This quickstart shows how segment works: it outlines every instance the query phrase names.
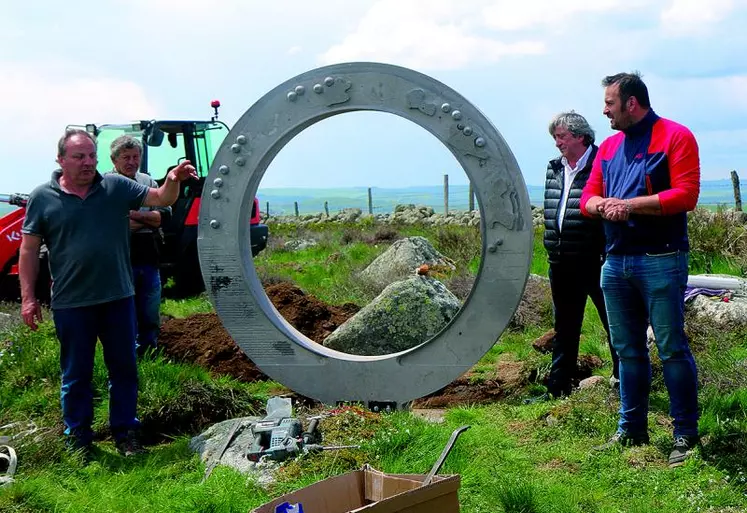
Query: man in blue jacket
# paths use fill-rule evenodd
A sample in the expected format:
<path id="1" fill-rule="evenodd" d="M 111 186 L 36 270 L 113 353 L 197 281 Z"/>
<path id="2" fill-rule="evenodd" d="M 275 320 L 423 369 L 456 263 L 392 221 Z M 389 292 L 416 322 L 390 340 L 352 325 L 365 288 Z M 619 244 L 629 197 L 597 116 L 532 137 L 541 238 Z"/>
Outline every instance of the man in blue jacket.
<path id="1" fill-rule="evenodd" d="M 674 428 L 674 443 L 669 459 L 670 466 L 681 465 L 698 441 L 698 410 L 697 369 L 684 329 L 684 294 L 687 283 L 689 246 L 687 212 L 696 208 L 700 187 L 700 170 L 698 146 L 692 133 L 686 127 L 657 115 L 651 107 L 647 88 L 638 73 L 622 73 L 604 78 L 604 113 L 610 120 L 611 128 L 620 131 L 602 143 L 581 200 L 582 211 L 589 216 L 601 216 L 605 228 L 607 257 L 601 276 L 609 320 L 612 342 L 620 358 L 620 417 L 617 432 L 603 448 L 615 445 L 636 445 L 648 442 L 647 419 L 651 374 L 646 332 L 649 322 L 653 330 L 669 396 Z"/>

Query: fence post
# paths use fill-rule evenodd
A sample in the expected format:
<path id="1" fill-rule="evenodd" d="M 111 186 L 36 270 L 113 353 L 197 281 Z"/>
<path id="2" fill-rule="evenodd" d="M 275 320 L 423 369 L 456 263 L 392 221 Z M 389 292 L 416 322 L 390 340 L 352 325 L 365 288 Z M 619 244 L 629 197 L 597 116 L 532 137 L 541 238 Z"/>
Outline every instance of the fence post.
<path id="1" fill-rule="evenodd" d="M 372 190 L 369 186 L 368 191 L 368 212 L 371 216 L 373 213 L 372 194 Z"/>
<path id="2" fill-rule="evenodd" d="M 469 210 L 470 212 L 474 211 L 474 191 L 472 182 L 470 180 L 469 185 Z"/>
<path id="3" fill-rule="evenodd" d="M 735 205 L 735 211 L 742 211 L 742 204 L 741 197 L 740 184 L 739 177 L 736 170 L 731 170 L 731 178 L 734 191 Z"/>
<path id="4" fill-rule="evenodd" d="M 268 219 L 270 216 L 270 212 L 269 201 L 267 201 L 266 204 L 266 215 Z"/>
<path id="5" fill-rule="evenodd" d="M 299 217 L 299 211 L 298 202 L 296 201 L 294 201 L 294 205 L 295 217 Z"/>
<path id="6" fill-rule="evenodd" d="M 324 204 L 324 209 L 326 217 L 329 217 L 328 201 L 325 201 Z"/>
<path id="7" fill-rule="evenodd" d="M 448 178 L 448 174 L 444 174 L 444 215 L 448 215 L 449 211 L 449 193 L 448 184 L 449 180 Z"/>

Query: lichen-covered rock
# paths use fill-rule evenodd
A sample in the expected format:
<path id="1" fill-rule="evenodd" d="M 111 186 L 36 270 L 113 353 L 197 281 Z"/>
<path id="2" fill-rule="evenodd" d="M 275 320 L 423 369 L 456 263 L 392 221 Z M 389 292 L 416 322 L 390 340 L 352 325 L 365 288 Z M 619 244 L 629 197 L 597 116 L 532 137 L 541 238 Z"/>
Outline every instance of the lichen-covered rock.
<path id="1" fill-rule="evenodd" d="M 306 249 L 317 245 L 317 242 L 312 239 L 296 239 L 288 241 L 284 244 L 284 249 L 291 251 L 301 251 Z"/>
<path id="2" fill-rule="evenodd" d="M 454 270 L 453 265 L 441 253 L 436 250 L 426 238 L 418 236 L 398 240 L 393 243 L 390 248 L 374 260 L 359 276 L 361 280 L 367 283 L 377 291 L 381 291 L 388 285 L 394 282 L 402 280 L 412 275 L 418 267 L 424 264 L 446 266 Z"/>
<path id="3" fill-rule="evenodd" d="M 747 326 L 747 299 L 739 297 L 735 297 L 727 302 L 717 299 L 710 298 L 700 294 L 687 304 L 686 308 L 691 315 L 693 320 L 721 331 L 730 331 L 738 328 Z"/>
<path id="4" fill-rule="evenodd" d="M 247 472 L 252 467 L 246 457 L 247 448 L 251 446 L 253 439 L 251 428 L 253 424 L 259 421 L 262 417 L 244 417 L 231 419 L 215 424 L 199 435 L 192 438 L 189 445 L 192 451 L 200 455 L 200 459 L 207 464 L 217 458 L 218 454 L 236 423 L 240 423 L 230 444 L 220 458 L 220 464 L 229 466 L 241 472 Z"/>
<path id="5" fill-rule="evenodd" d="M 363 355 L 384 355 L 402 351 L 421 344 L 436 335 L 457 313 L 461 306 L 460 302 L 440 281 L 424 276 L 412 276 L 411 278 L 393 283 L 386 287 L 382 293 L 354 316 L 349 319 L 322 342 L 326 347 L 350 354 Z"/>

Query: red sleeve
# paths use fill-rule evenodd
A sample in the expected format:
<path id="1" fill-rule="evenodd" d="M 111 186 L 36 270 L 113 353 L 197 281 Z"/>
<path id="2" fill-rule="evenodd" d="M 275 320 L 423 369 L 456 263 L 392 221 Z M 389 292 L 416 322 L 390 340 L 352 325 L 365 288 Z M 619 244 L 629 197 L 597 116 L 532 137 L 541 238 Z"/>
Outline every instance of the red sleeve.
<path id="1" fill-rule="evenodd" d="M 698 200 L 700 187 L 700 174 L 699 149 L 695 138 L 691 132 L 683 126 L 672 135 L 667 154 L 669 164 L 670 182 L 671 188 L 663 191 L 658 194 L 661 207 L 662 215 L 671 215 L 695 209 Z"/>
<path id="2" fill-rule="evenodd" d="M 593 163 L 592 170 L 586 183 L 583 190 L 580 202 L 581 211 L 584 216 L 591 217 L 586 208 L 586 204 L 593 196 L 603 196 L 603 184 L 602 167 L 601 165 L 603 152 L 601 147 L 600 147 Z"/>

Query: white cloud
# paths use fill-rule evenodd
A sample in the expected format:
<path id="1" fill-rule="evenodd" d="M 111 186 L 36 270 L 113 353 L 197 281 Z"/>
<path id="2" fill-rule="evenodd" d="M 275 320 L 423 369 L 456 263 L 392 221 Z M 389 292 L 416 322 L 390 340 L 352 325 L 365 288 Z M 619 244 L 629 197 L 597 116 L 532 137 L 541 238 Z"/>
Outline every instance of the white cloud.
<path id="1" fill-rule="evenodd" d="M 616 9 L 623 4 L 622 0 L 564 0 L 560 2 L 556 0 L 525 0 L 521 1 L 509 0 L 495 0 L 486 7 L 483 12 L 486 25 L 492 29 L 508 31 L 528 29 L 540 26 L 554 25 L 560 27 L 565 25 L 573 27 L 573 17 L 584 12 L 604 12 Z M 625 2 L 626 6 L 630 7 L 630 2 Z"/>
<path id="2" fill-rule="evenodd" d="M 4 76 L 0 84 L 0 118 L 14 122 L 2 124 L 3 138 L 26 140 L 37 137 L 41 134 L 59 134 L 67 124 L 127 122 L 134 119 L 147 119 L 157 115 L 158 109 L 148 98 L 143 88 L 134 82 L 105 77 L 69 78 L 52 73 L 46 74 L 41 71 L 42 66 L 34 66 L 34 69 L 0 64 L 0 75 Z"/>
<path id="3" fill-rule="evenodd" d="M 706 1 L 698 0 L 672 0 L 668 7 L 661 11 L 660 19 L 663 30 L 670 35 L 688 36 L 705 33 L 719 22 L 727 18 L 736 6 L 737 2 L 744 4 L 744 0 L 710 0 Z"/>
<path id="4" fill-rule="evenodd" d="M 0 152 L 10 158 L 11 169 L 20 167 L 24 172 L 19 173 L 3 172 L 2 189 L 28 192 L 54 169 L 55 147 L 58 138 L 67 124 L 106 123 L 125 123 L 137 119 L 147 119 L 158 116 L 158 108 L 147 96 L 143 88 L 136 83 L 107 77 L 69 78 L 58 72 L 44 72 L 50 67 L 40 63 L 33 66 L 24 67 L 0 62 L 0 119 L 6 120 L 0 127 Z"/>
<path id="5" fill-rule="evenodd" d="M 295 55 L 301 53 L 303 49 L 302 48 L 302 47 L 297 45 L 289 48 L 287 52 L 287 55 Z"/>
<path id="6" fill-rule="evenodd" d="M 380 0 L 374 4 L 362 18 L 356 30 L 346 36 L 342 42 L 329 48 L 320 58 L 323 64 L 360 60 L 376 60 L 421 69 L 458 69 L 474 63 L 492 64 L 509 55 L 537 55 L 545 52 L 545 44 L 539 40 L 502 41 L 484 34 L 485 24 L 480 14 L 479 5 L 487 5 L 484 0 L 474 0 L 468 4 L 460 1 L 440 0 L 429 2 L 405 2 L 398 0 Z"/>

